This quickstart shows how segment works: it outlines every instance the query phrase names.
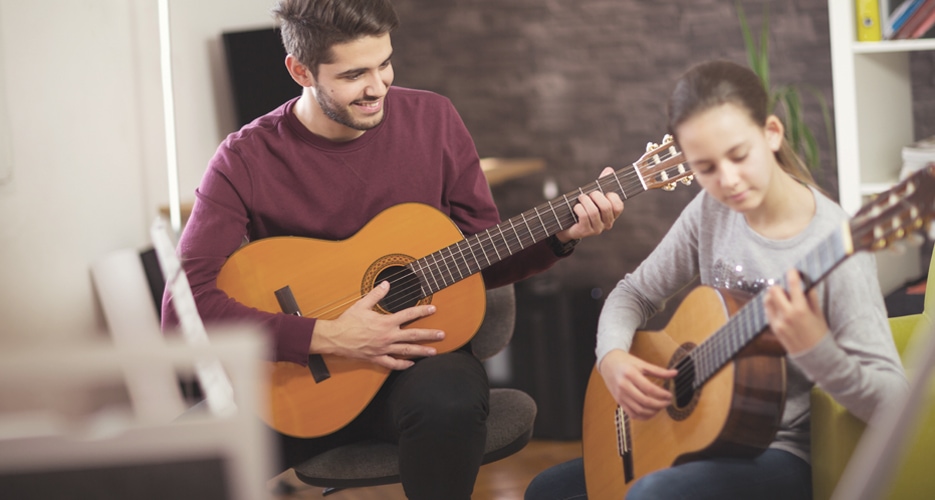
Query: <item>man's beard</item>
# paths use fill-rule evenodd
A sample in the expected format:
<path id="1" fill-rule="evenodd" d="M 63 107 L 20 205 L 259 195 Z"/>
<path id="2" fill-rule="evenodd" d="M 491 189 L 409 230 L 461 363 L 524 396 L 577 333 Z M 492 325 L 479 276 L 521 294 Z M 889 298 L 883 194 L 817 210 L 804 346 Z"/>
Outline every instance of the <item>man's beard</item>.
<path id="1" fill-rule="evenodd" d="M 362 122 L 353 119 L 348 106 L 341 106 L 317 86 L 315 96 L 318 103 L 325 115 L 334 121 L 340 124 L 355 130 L 364 131 L 374 128 L 381 123 L 385 115 L 385 111 L 380 113 L 373 122 Z M 377 100 L 375 99 L 365 99 L 365 101 L 370 100 Z"/>

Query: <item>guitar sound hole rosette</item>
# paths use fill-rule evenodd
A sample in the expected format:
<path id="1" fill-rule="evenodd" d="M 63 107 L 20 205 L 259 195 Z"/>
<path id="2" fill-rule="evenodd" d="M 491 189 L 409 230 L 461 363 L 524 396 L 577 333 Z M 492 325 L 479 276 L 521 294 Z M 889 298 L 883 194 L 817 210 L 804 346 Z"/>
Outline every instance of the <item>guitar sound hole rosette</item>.
<path id="1" fill-rule="evenodd" d="M 394 313 L 413 306 L 431 304 L 431 296 L 423 296 L 421 284 L 417 275 L 406 266 L 416 259 L 410 256 L 402 254 L 392 254 L 380 258 L 369 267 L 361 282 L 361 296 L 368 294 L 379 282 L 386 281 L 390 282 L 390 292 L 374 307 L 377 311 L 386 314 Z"/>
<path id="2" fill-rule="evenodd" d="M 694 410 L 698 403 L 702 391 L 702 387 L 693 388 L 695 377 L 693 360 L 688 355 L 696 346 L 692 343 L 685 343 L 675 352 L 670 360 L 669 367 L 676 369 L 680 372 L 672 379 L 667 380 L 665 386 L 673 395 L 673 403 L 667 407 L 668 416 L 676 421 L 681 421 L 687 418 Z"/>

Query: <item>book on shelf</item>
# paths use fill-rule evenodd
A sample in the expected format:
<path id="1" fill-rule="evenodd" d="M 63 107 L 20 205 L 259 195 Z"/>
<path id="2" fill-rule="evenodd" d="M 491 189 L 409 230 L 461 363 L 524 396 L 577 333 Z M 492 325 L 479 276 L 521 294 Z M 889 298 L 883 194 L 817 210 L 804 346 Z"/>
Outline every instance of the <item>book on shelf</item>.
<path id="1" fill-rule="evenodd" d="M 902 148 L 902 166 L 900 172 L 900 180 L 904 179 L 924 167 L 931 162 L 935 162 L 935 136 L 919 140 Z"/>
<path id="2" fill-rule="evenodd" d="M 884 21 L 882 22 L 883 34 L 883 39 L 893 39 L 896 31 L 900 29 L 906 21 L 925 0 L 902 0 L 893 11 L 882 14 L 887 11 L 881 5 L 881 14 Z"/>
<path id="3" fill-rule="evenodd" d="M 924 36 L 935 24 L 935 0 L 922 0 L 919 4 L 906 18 L 900 27 L 894 31 L 892 39 L 915 39 Z"/>
<path id="4" fill-rule="evenodd" d="M 855 0 L 856 14 L 856 32 L 858 41 L 880 41 L 882 38 L 882 32 L 879 0 Z"/>

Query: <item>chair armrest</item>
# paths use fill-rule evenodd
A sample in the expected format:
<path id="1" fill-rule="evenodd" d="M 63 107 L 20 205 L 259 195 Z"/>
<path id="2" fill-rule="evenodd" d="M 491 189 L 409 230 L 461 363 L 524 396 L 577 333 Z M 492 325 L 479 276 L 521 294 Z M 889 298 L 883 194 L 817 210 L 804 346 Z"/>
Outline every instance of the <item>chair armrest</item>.
<path id="1" fill-rule="evenodd" d="M 930 324 L 930 321 L 924 313 L 889 318 L 889 322 L 893 336 L 895 346 L 905 361 L 906 348 L 912 335 L 921 324 Z"/>
<path id="2" fill-rule="evenodd" d="M 824 500 L 830 498 L 865 428 L 865 423 L 853 415 L 824 391 L 816 387 L 811 390 L 811 451 L 813 496 L 813 500 Z"/>

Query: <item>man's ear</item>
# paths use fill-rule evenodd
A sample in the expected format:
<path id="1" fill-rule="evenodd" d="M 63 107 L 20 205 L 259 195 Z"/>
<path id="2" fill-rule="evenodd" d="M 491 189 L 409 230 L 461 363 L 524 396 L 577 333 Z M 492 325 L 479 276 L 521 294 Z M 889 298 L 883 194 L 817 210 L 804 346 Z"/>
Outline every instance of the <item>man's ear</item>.
<path id="1" fill-rule="evenodd" d="M 784 126 L 781 120 L 775 115 L 771 115 L 766 119 L 765 130 L 767 142 L 771 150 L 775 152 L 780 149 L 784 136 Z"/>
<path id="2" fill-rule="evenodd" d="M 312 87 L 315 83 L 314 77 L 308 67 L 299 62 L 297 58 L 291 54 L 288 54 L 285 59 L 285 65 L 293 80 L 303 87 Z"/>

